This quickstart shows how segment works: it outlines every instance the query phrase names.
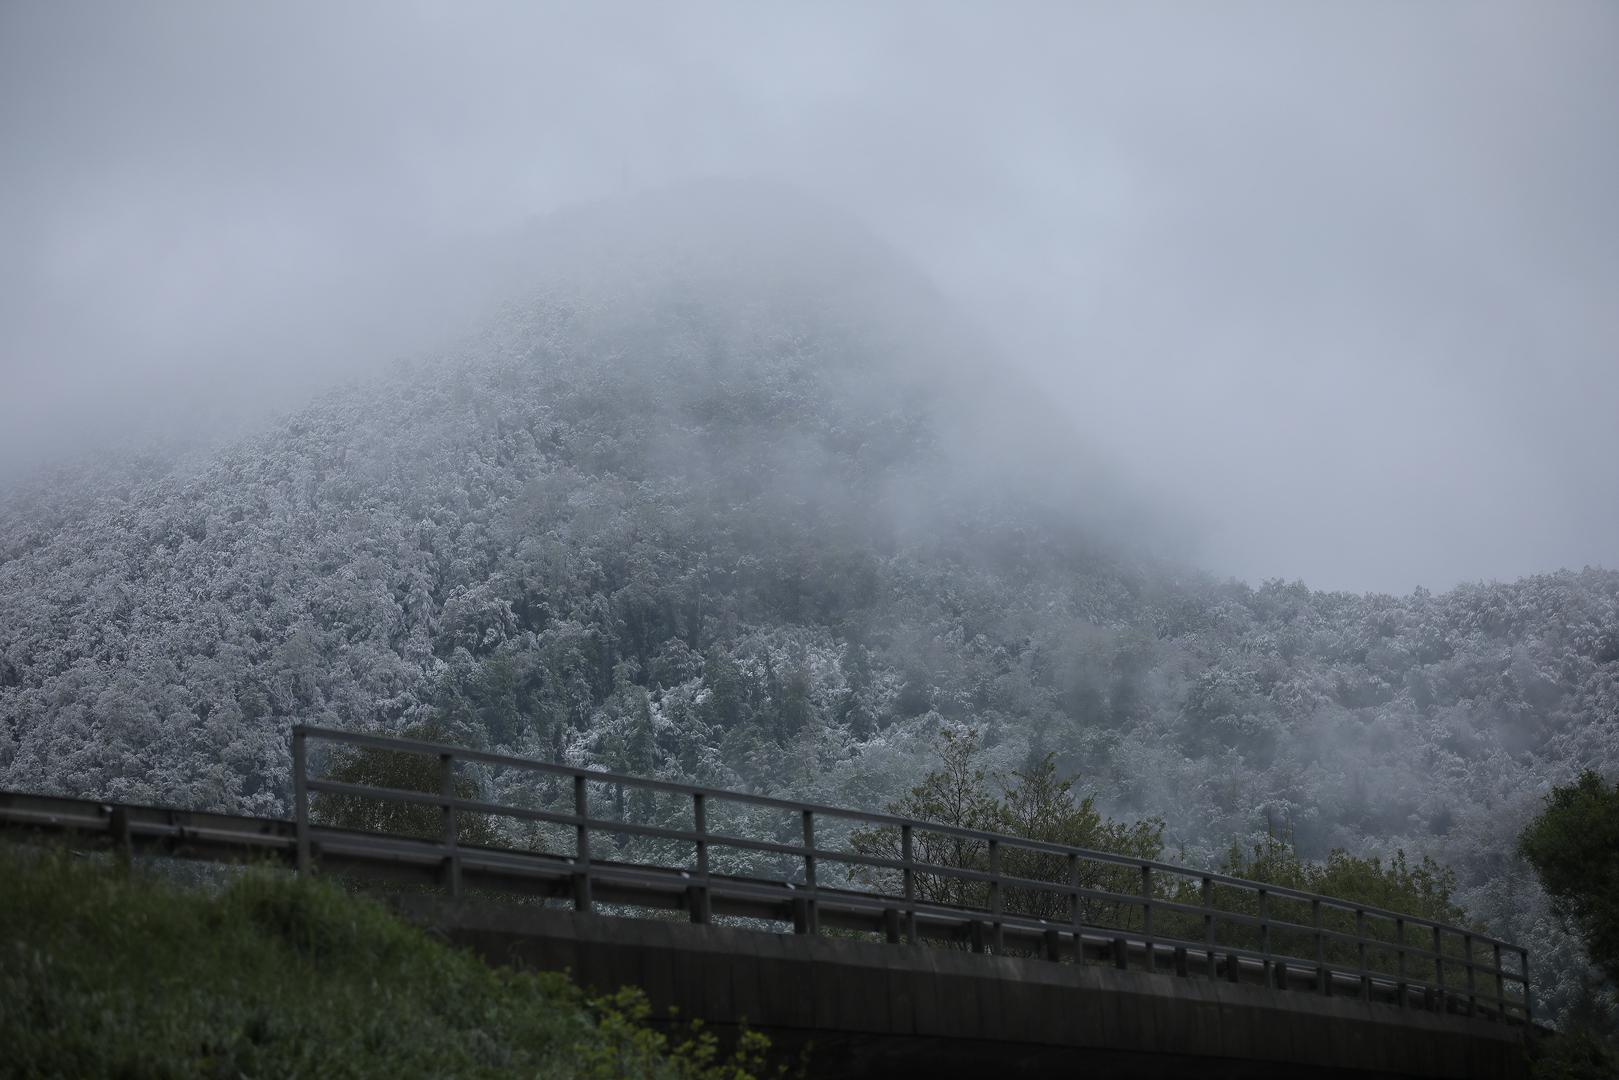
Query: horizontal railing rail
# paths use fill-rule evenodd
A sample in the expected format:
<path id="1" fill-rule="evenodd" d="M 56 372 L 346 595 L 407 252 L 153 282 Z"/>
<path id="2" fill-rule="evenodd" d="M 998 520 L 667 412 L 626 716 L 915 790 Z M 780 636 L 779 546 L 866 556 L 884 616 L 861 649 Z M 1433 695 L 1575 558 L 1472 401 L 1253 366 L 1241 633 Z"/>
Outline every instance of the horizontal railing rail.
<path id="1" fill-rule="evenodd" d="M 366 843 L 315 820 L 315 796 L 437 808 L 440 826 L 426 842 L 451 895 L 461 894 L 463 869 L 492 867 L 495 854 L 461 839 L 462 815 L 515 819 L 571 832 L 570 852 L 500 852 L 562 861 L 576 909 L 590 912 L 596 885 L 642 889 L 659 898 L 675 889 L 694 922 L 709 922 L 715 900 L 775 903 L 801 933 L 818 933 L 823 911 L 882 932 L 892 941 L 951 936 L 979 951 L 1030 949 L 1051 959 L 1108 954 L 1119 967 L 1136 955 L 1148 970 L 1187 975 L 1194 963 L 1207 977 L 1245 978 L 1245 961 L 1267 985 L 1333 994 L 1348 986 L 1362 996 L 1527 1022 L 1532 1020 L 1527 949 L 1503 939 L 1433 919 L 1191 867 L 918 819 L 541 761 L 423 741 L 300 725 L 293 732 L 296 865 L 312 871 L 322 845 Z M 424 756 L 439 761 L 439 791 L 429 792 L 311 775 L 309 743 Z M 456 794 L 462 765 L 514 770 L 569 781 L 572 804 L 565 808 L 525 806 Z M 692 867 L 642 866 L 597 858 L 594 846 L 606 838 L 621 850 L 630 836 L 688 848 Z M 791 814 L 768 839 L 709 828 L 712 813 L 720 804 Z M 623 810 L 626 790 L 687 800 L 690 827 L 630 819 Z M 775 880 L 714 871 L 719 850 L 781 859 Z M 883 838 L 888 852 L 817 841 L 817 826 L 832 823 Z M 917 851 L 919 836 L 972 848 L 974 866 L 931 861 Z M 614 817 L 592 812 L 591 785 L 616 791 Z M 1063 880 L 1027 876 L 1030 861 L 1063 868 Z M 1045 897 L 1042 913 L 1024 911 L 1033 896 Z M 947 882 L 950 899 L 922 896 Z"/>

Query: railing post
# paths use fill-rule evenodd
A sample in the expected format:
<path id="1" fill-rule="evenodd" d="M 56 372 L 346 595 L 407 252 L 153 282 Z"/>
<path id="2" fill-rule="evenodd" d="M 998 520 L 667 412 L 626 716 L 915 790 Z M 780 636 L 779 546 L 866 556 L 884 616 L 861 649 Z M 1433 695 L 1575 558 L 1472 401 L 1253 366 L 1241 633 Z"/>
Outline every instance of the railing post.
<path id="1" fill-rule="evenodd" d="M 1436 925 L 1432 929 L 1432 944 L 1434 956 L 1435 972 L 1435 988 L 1438 1000 L 1438 1011 L 1445 1012 L 1444 967 L 1442 957 L 1442 933 L 1440 927 Z"/>
<path id="2" fill-rule="evenodd" d="M 307 785 L 307 767 L 306 732 L 299 726 L 293 729 L 292 744 L 296 849 L 296 869 L 300 876 L 308 876 L 312 869 L 312 855 L 309 831 L 309 803 Z"/>
<path id="3" fill-rule="evenodd" d="M 1397 977 L 1396 990 L 1398 1007 L 1403 1008 L 1407 1007 L 1407 966 L 1405 920 L 1397 916 L 1395 923 L 1398 942 L 1397 953 Z"/>
<path id="4" fill-rule="evenodd" d="M 695 845 L 696 870 L 699 881 L 690 891 L 689 915 L 693 923 L 703 925 L 710 921 L 710 899 L 708 886 L 709 870 L 708 847 L 706 840 L 699 838 Z M 700 837 L 706 836 L 706 798 L 702 792 L 694 792 L 693 797 L 693 809 L 694 831 Z"/>
<path id="5" fill-rule="evenodd" d="M 1082 925 L 1082 905 L 1079 890 L 1082 886 L 1079 856 L 1075 853 L 1069 853 L 1068 858 L 1069 882 L 1071 890 L 1070 897 L 1070 922 L 1076 938 L 1076 948 Z"/>
<path id="6" fill-rule="evenodd" d="M 1143 935 L 1147 966 L 1147 970 L 1151 973 L 1156 972 L 1156 952 L 1153 934 L 1153 886 L 1152 869 L 1150 865 L 1142 865 L 1141 870 L 1141 882 L 1143 901 Z"/>
<path id="7" fill-rule="evenodd" d="M 1329 997 L 1332 993 L 1332 980 L 1325 961 L 1324 938 L 1322 931 L 1322 916 L 1320 899 L 1312 900 L 1312 918 L 1314 930 L 1316 961 L 1320 993 Z"/>
<path id="8" fill-rule="evenodd" d="M 577 911 L 587 913 L 592 910 L 590 829 L 588 824 L 589 812 L 587 778 L 577 773 L 574 777 L 574 798 L 576 823 L 576 868 L 573 881 L 575 907 Z"/>
<path id="9" fill-rule="evenodd" d="M 811 932 L 810 902 L 803 897 L 794 897 L 790 902 L 795 934 L 807 934 Z"/>
<path id="10" fill-rule="evenodd" d="M 901 825 L 901 850 L 904 867 L 902 872 L 903 880 L 904 898 L 906 903 L 905 913 L 906 935 L 908 943 L 914 946 L 918 943 L 915 910 L 915 873 L 913 865 L 913 832 L 911 823 Z"/>
<path id="11" fill-rule="evenodd" d="M 1474 940 L 1472 934 L 1463 934 L 1463 940 L 1466 957 L 1465 981 L 1468 998 L 1468 1016 L 1475 1016 L 1477 1012 L 1477 1003 L 1475 973 L 1475 961 Z"/>
<path id="12" fill-rule="evenodd" d="M 1215 939 L 1215 919 L 1213 903 L 1213 883 L 1211 878 L 1205 876 L 1202 880 L 1202 900 L 1204 911 L 1203 915 L 1207 958 L 1207 972 L 1210 979 L 1217 979 Z"/>
<path id="13" fill-rule="evenodd" d="M 704 793 L 698 792 L 693 794 L 694 831 L 701 837 L 706 836 L 706 801 Z M 704 878 L 709 876 L 708 848 L 706 839 L 697 839 L 695 847 L 696 867 L 699 875 Z"/>
<path id="14" fill-rule="evenodd" d="M 1371 1001 L 1371 981 L 1368 969 L 1367 956 L 1367 946 L 1364 910 L 1356 908 L 1356 925 L 1358 968 L 1361 983 L 1360 994 L 1363 1001 Z"/>
<path id="15" fill-rule="evenodd" d="M 1256 891 L 1259 921 L 1260 949 L 1262 956 L 1262 976 L 1268 985 L 1271 980 L 1271 970 L 1272 964 L 1270 942 L 1269 898 L 1267 889 L 1261 888 Z"/>
<path id="16" fill-rule="evenodd" d="M 1520 949 L 1522 985 L 1524 1018 L 1526 1025 L 1531 1024 L 1533 1020 L 1530 985 L 1529 964 L 1527 949 Z"/>
<path id="17" fill-rule="evenodd" d="M 447 850 L 444 866 L 445 881 L 452 900 L 461 896 L 461 866 L 458 851 L 457 821 L 456 810 L 450 800 L 454 798 L 455 759 L 452 753 L 440 754 L 440 778 L 441 796 L 445 801 L 441 803 L 443 831 L 443 842 Z"/>
<path id="18" fill-rule="evenodd" d="M 807 901 L 807 933 L 818 934 L 818 907 L 816 897 L 817 884 L 816 877 L 816 858 L 812 853 L 815 846 L 813 811 L 806 810 L 802 812 L 805 877 L 805 882 L 810 895 Z"/>
<path id="19" fill-rule="evenodd" d="M 989 909 L 991 916 L 991 944 L 997 954 L 1004 952 L 1003 928 L 1001 919 L 1003 899 L 1001 879 L 1001 848 L 998 839 L 989 839 L 989 851 L 991 880 L 990 884 Z"/>
<path id="20" fill-rule="evenodd" d="M 1495 973 L 1496 997 L 1496 1011 L 1498 1020 L 1505 1022 L 1506 1018 L 1506 1001 L 1502 968 L 1502 951 L 1500 943 L 1494 943 L 1492 947 Z"/>

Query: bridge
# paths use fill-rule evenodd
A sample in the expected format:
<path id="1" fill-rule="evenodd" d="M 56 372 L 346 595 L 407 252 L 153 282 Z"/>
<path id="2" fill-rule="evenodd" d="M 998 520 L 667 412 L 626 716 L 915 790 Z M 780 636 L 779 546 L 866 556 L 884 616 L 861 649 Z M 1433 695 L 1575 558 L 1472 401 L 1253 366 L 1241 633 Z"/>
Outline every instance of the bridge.
<path id="1" fill-rule="evenodd" d="M 1526 1076 L 1525 1046 L 1534 1033 L 1527 950 L 1478 930 L 1198 869 L 945 824 L 557 764 L 432 743 L 304 726 L 293 730 L 293 819 L 287 821 L 0 792 L 0 825 L 96 839 L 123 851 L 219 860 L 278 859 L 304 873 L 335 873 L 384 885 L 396 910 L 499 963 L 570 971 L 587 987 L 641 986 L 660 1014 L 669 1008 L 724 1031 L 746 1023 L 789 1049 L 811 1042 L 814 1073 L 875 1076 L 917 1071 L 966 1076 L 994 1070 L 1138 1076 L 1509 1077 Z"/>

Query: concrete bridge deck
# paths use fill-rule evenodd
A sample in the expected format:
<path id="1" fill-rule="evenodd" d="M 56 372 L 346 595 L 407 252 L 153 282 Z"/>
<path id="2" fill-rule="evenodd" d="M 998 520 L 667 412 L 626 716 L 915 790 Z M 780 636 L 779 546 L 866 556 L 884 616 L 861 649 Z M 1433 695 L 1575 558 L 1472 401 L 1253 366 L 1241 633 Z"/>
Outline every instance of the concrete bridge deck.
<path id="1" fill-rule="evenodd" d="M 642 987 L 660 1015 L 670 1008 L 723 1030 L 745 1022 L 788 1050 L 810 1044 L 811 1076 L 885 1077 L 1084 1076 L 1130 1077 L 1515 1078 L 1527 1076 L 1524 1028 L 1473 1017 L 1402 1009 L 1352 998 L 1278 992 L 1257 980 L 1234 984 L 1223 978 L 1175 978 L 1093 964 L 1052 963 L 1036 958 L 978 955 L 964 950 L 746 930 L 411 895 L 390 901 L 403 914 L 494 962 L 541 970 L 569 970 L 584 985 L 607 991 L 627 984 Z"/>

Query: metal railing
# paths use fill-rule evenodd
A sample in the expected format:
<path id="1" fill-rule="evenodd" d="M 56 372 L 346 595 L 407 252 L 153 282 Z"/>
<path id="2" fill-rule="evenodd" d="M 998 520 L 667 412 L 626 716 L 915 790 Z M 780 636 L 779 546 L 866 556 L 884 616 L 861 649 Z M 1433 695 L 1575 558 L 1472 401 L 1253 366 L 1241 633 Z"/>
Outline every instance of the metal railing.
<path id="1" fill-rule="evenodd" d="M 537 761 L 427 742 L 302 726 L 293 731 L 296 864 L 305 873 L 324 861 L 411 865 L 458 897 L 469 884 L 570 898 L 577 911 L 590 912 L 602 903 L 685 910 L 697 924 L 725 915 L 790 921 L 798 933 L 818 933 L 823 926 L 879 933 L 891 942 L 947 941 L 982 952 L 1012 953 L 1240 982 L 1523 1022 L 1532 1021 L 1527 949 L 1472 929 L 1336 898 L 1177 865 L 927 821 Z M 310 771 L 310 743 L 428 757 L 438 761 L 437 792 L 321 778 Z M 433 835 L 383 836 L 316 822 L 320 796 L 438 809 Z M 488 801 L 456 795 L 470 768 L 507 769 L 550 778 L 552 805 Z M 539 850 L 467 843 L 467 824 L 502 817 L 552 830 Z M 685 803 L 688 826 L 633 819 L 623 809 L 627 791 L 662 797 Z M 777 814 L 776 827 L 750 836 L 713 827 L 722 806 L 737 823 L 749 810 Z M 636 838 L 662 846 L 662 862 L 634 862 Z M 614 813 L 600 814 L 593 791 L 612 794 Z M 926 856 L 942 843 L 957 856 L 945 863 Z M 672 848 L 689 853 L 678 867 L 666 854 Z"/>

